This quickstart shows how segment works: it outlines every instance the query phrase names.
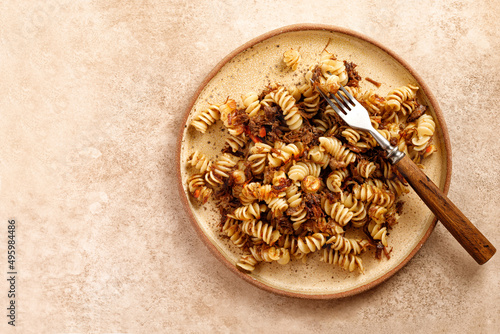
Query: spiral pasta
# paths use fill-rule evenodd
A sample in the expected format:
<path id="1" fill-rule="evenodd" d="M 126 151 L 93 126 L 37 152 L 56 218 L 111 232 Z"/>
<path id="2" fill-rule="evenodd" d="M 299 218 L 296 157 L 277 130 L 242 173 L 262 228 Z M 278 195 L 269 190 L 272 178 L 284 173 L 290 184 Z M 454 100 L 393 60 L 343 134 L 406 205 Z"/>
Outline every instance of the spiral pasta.
<path id="1" fill-rule="evenodd" d="M 331 173 L 328 177 L 326 181 L 326 184 L 329 190 L 333 192 L 340 192 L 341 190 L 342 183 L 344 180 L 349 174 L 349 173 L 347 169 L 343 170 L 336 170 Z"/>
<path id="2" fill-rule="evenodd" d="M 305 254 L 311 253 L 316 251 L 322 248 L 325 244 L 327 240 L 325 234 L 321 233 L 314 233 L 314 234 L 310 236 L 300 237 L 297 238 L 297 246 L 300 251 Z"/>
<path id="3" fill-rule="evenodd" d="M 251 169 L 254 175 L 262 174 L 266 165 L 268 154 L 271 150 L 270 146 L 263 143 L 256 143 L 250 150 L 250 155 L 247 160 L 251 163 Z"/>
<path id="4" fill-rule="evenodd" d="M 334 235 L 326 241 L 326 244 L 330 245 L 331 249 L 339 252 L 342 254 L 347 254 L 351 253 L 357 255 L 358 255 L 365 251 L 371 244 L 369 240 L 365 239 L 359 239 L 347 238 L 341 235 Z"/>
<path id="5" fill-rule="evenodd" d="M 364 226 L 368 219 L 368 216 L 366 208 L 362 201 L 355 199 L 351 192 L 348 196 L 342 196 L 341 200 L 343 205 L 352 213 L 351 223 L 353 227 L 358 228 Z"/>
<path id="6" fill-rule="evenodd" d="M 323 203 L 323 208 L 326 214 L 334 219 L 339 225 L 344 226 L 348 224 L 353 217 L 353 213 L 349 211 L 349 209 L 345 207 L 345 205 L 340 202 L 332 202 L 327 198 Z"/>
<path id="7" fill-rule="evenodd" d="M 322 167 L 326 167 L 328 164 L 330 160 L 330 156 L 325 152 L 321 150 L 319 146 L 314 146 L 308 151 L 307 155 L 308 159 Z"/>
<path id="8" fill-rule="evenodd" d="M 262 245 L 260 246 L 254 246 L 249 249 L 252 255 L 256 261 L 261 262 L 271 262 L 276 261 L 281 264 L 287 264 L 290 258 L 290 253 L 288 249 L 272 247 Z"/>
<path id="9" fill-rule="evenodd" d="M 358 166 L 357 164 L 356 169 L 359 175 L 364 178 L 370 178 L 371 175 L 375 172 L 377 168 L 374 162 L 363 159 L 359 161 Z"/>
<path id="10" fill-rule="evenodd" d="M 387 237 L 387 229 L 383 224 L 379 224 L 375 221 L 370 221 L 368 225 L 368 230 L 371 236 L 374 240 L 380 240 L 381 242 L 384 246 L 388 246 Z"/>
<path id="11" fill-rule="evenodd" d="M 230 137 L 226 138 L 226 142 L 232 150 L 232 152 L 236 152 L 243 148 L 246 145 L 247 139 L 243 133 L 242 134 L 237 136 L 230 135 L 228 136 Z"/>
<path id="12" fill-rule="evenodd" d="M 343 62 L 336 59 L 334 55 L 325 50 L 322 52 L 320 60 L 320 66 L 323 77 L 327 78 L 331 76 L 336 76 L 338 79 L 338 83 L 345 86 L 348 80 L 348 75 L 345 66 Z"/>
<path id="13" fill-rule="evenodd" d="M 230 96 L 220 104 L 213 104 L 193 116 L 191 124 L 197 131 L 205 133 L 211 125 L 220 120 L 224 126 L 226 144 L 217 158 L 212 160 L 195 148 L 186 161 L 189 170 L 194 172 L 187 180 L 186 189 L 194 200 L 205 204 L 211 197 L 221 213 L 221 232 L 242 254 L 236 264 L 239 269 L 248 272 L 255 270 L 259 262 L 275 262 L 285 264 L 291 261 L 316 258 L 350 272 L 356 270 L 364 272 L 362 259 L 370 248 L 375 248 L 378 255 L 382 248 L 387 257 L 391 230 L 400 218 L 400 197 L 409 191 L 405 181 L 393 166 L 381 156 L 377 142 L 370 134 L 347 126 L 330 106 L 322 101 L 317 87 L 336 94 L 342 84 L 368 111 L 371 123 L 378 133 L 419 164 L 438 149 L 432 143 L 437 124 L 417 97 L 418 86 L 410 84 L 391 90 L 389 94 L 381 95 L 377 90 L 363 90 L 359 84 L 362 79 L 354 69 L 356 65 L 338 58 L 324 49 L 317 64 L 307 66 L 301 81 L 289 86 L 271 83 L 260 92 L 252 89 L 242 95 L 240 107 Z M 301 59 L 297 51 L 289 50 L 283 54 L 283 61 L 292 71 L 296 70 Z"/>

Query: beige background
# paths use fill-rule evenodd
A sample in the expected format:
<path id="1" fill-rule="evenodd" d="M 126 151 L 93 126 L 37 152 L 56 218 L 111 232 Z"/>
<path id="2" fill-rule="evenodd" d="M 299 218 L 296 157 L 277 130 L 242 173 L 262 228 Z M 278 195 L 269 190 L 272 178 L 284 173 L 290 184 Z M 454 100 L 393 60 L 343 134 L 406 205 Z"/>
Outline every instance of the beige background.
<path id="1" fill-rule="evenodd" d="M 27 1 L 6 0 L 0 3 L 0 211 L 0 295 L 0 310 L 7 308 L 6 220 L 16 218 L 18 247 L 17 328 L 7 326 L 6 310 L 0 313 L 0 333 L 81 333 L 228 332 L 286 331 L 379 333 L 432 332 L 498 333 L 500 326 L 500 254 L 483 266 L 477 266 L 440 224 L 411 262 L 387 282 L 363 294 L 341 300 L 313 301 L 286 298 L 262 291 L 241 280 L 215 259 L 196 235 L 180 205 L 174 170 L 176 138 L 188 101 L 210 69 L 228 53 L 250 39 L 275 28 L 296 23 L 322 23 L 346 27 L 372 37 L 402 56 L 423 77 L 439 102 L 448 125 L 453 153 L 453 174 L 449 196 L 495 245 L 500 248 L 499 216 L 500 162 L 498 133 L 500 128 L 498 114 L 500 83 L 499 1 L 421 1 L 411 4 L 395 1 L 300 2 L 248 1 L 86 1 L 63 0 Z"/>

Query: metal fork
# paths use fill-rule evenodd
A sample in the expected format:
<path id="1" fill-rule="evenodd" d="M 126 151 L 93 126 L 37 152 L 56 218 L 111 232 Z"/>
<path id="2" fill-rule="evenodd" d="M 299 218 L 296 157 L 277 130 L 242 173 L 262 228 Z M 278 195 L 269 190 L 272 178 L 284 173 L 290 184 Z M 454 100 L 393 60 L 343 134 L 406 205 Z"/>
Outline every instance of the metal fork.
<path id="1" fill-rule="evenodd" d="M 373 128 L 367 111 L 345 88 L 341 86 L 337 96 L 333 95 L 332 96 L 336 103 L 329 99 L 327 95 L 316 85 L 317 90 L 338 115 L 351 127 L 360 130 L 369 132 L 377 142 L 385 151 L 390 162 L 396 166 L 398 170 L 419 196 L 448 230 L 479 264 L 484 264 L 495 254 L 496 249 L 488 240 L 466 217 L 447 197 L 415 164 L 410 158 L 389 143 L 378 131 Z M 314 87 L 314 81 L 311 81 Z"/>

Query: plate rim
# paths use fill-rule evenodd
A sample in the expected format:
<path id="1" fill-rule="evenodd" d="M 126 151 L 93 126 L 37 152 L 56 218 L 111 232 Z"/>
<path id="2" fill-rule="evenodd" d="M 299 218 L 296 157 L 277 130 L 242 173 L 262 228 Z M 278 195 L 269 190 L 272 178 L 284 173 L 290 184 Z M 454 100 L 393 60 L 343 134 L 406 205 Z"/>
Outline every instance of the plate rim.
<path id="1" fill-rule="evenodd" d="M 375 280 L 351 290 L 330 294 L 309 294 L 282 290 L 262 283 L 251 276 L 238 270 L 236 266 L 228 261 L 208 238 L 198 224 L 189 204 L 189 200 L 182 183 L 181 167 L 181 151 L 185 128 L 191 111 L 198 97 L 206 86 L 221 69 L 225 65 L 238 54 L 259 43 L 270 38 L 286 33 L 299 31 L 316 30 L 339 33 L 360 39 L 371 44 L 385 52 L 410 72 L 424 92 L 433 108 L 442 132 L 446 156 L 446 173 L 443 191 L 447 195 L 450 186 L 452 167 L 452 158 L 451 145 L 447 128 L 441 109 L 436 99 L 422 78 L 402 57 L 370 37 L 347 28 L 332 25 L 303 23 L 284 26 L 267 32 L 252 39 L 233 50 L 220 61 L 216 65 L 205 77 L 191 97 L 183 116 L 177 139 L 176 152 L 176 179 L 180 197 L 184 210 L 187 214 L 192 225 L 200 238 L 213 255 L 241 279 L 263 290 L 280 295 L 305 299 L 337 299 L 355 295 L 375 287 L 391 277 L 409 262 L 428 239 L 435 227 L 437 222 L 436 216 L 422 238 L 411 252 L 394 268 Z"/>

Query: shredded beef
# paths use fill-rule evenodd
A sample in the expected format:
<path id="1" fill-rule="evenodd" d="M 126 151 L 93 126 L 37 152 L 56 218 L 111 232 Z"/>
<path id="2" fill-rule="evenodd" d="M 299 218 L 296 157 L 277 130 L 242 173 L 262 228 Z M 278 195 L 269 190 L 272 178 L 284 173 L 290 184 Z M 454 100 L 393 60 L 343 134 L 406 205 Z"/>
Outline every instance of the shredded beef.
<path id="1" fill-rule="evenodd" d="M 305 193 L 304 197 L 305 203 L 305 209 L 306 209 L 308 213 L 308 217 L 310 217 L 316 219 L 323 217 L 323 212 L 321 206 L 321 198 L 319 194 L 309 193 Z"/>
<path id="2" fill-rule="evenodd" d="M 360 86 L 359 85 L 359 81 L 362 79 L 354 68 L 358 66 L 352 62 L 350 62 L 344 61 L 344 65 L 345 65 L 349 80 L 347 84 L 347 86 L 356 87 Z"/>
<path id="3" fill-rule="evenodd" d="M 233 183 L 230 179 L 225 182 L 217 192 L 216 191 L 213 197 L 217 199 L 216 203 L 223 217 L 227 215 L 226 214 L 234 211 L 237 207 L 242 206 L 238 198 L 233 197 L 231 187 L 229 184 L 230 182 Z"/>
<path id="4" fill-rule="evenodd" d="M 425 113 L 426 110 L 426 106 L 422 105 L 419 104 L 412 112 L 408 117 L 407 120 L 407 122 L 412 122 L 418 119 L 421 115 Z"/>
<path id="5" fill-rule="evenodd" d="M 368 77 L 365 77 L 365 80 L 373 84 L 378 88 L 381 86 L 381 83 L 374 80 Z"/>
<path id="6" fill-rule="evenodd" d="M 309 123 L 304 121 L 303 126 L 296 130 L 285 133 L 282 140 L 286 143 L 293 143 L 299 141 L 308 146 L 316 145 L 320 144 L 318 139 L 321 135 L 321 132 L 315 127 L 310 125 Z"/>

